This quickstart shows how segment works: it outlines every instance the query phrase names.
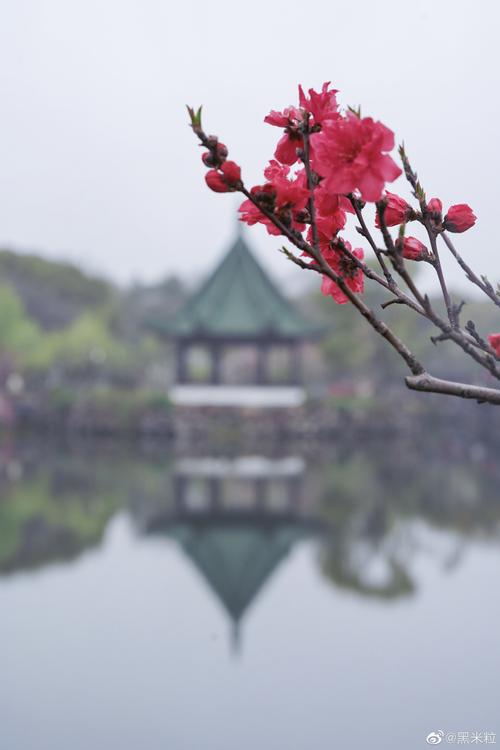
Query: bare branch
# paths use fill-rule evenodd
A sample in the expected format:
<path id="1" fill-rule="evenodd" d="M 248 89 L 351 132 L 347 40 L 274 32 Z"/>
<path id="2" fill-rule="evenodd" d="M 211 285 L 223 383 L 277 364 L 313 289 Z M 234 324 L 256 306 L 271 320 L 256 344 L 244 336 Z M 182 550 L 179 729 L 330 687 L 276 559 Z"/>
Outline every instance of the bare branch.
<path id="1" fill-rule="evenodd" d="M 491 355 L 495 357 L 495 352 L 491 347 L 479 334 L 473 321 L 469 320 L 465 327 L 466 330 L 479 348 Z"/>
<path id="2" fill-rule="evenodd" d="M 423 392 L 434 393 L 456 396 L 467 399 L 472 399 L 482 403 L 488 403 L 500 405 L 500 390 L 445 380 L 436 378 L 426 372 L 419 375 L 405 377 L 405 383 L 409 389 Z"/>
<path id="3" fill-rule="evenodd" d="M 478 277 L 470 267 L 463 259 L 458 252 L 447 234 L 443 231 L 442 236 L 443 240 L 461 268 L 465 273 L 468 279 L 482 290 L 496 306 L 500 307 L 500 294 L 496 292 L 491 284 L 486 277 Z"/>
<path id="4" fill-rule="evenodd" d="M 458 328 L 458 322 L 455 313 L 455 307 L 452 302 L 445 279 L 441 263 L 436 240 L 436 235 L 429 221 L 429 218 L 423 214 L 422 222 L 427 232 L 433 253 L 434 259 L 432 264 L 436 270 L 447 312 L 449 322 L 454 328 Z"/>
<path id="5" fill-rule="evenodd" d="M 362 213 L 362 209 L 359 200 L 350 194 L 349 198 L 360 224 L 360 229 L 358 228 L 359 233 L 366 238 L 372 248 L 381 267 L 390 289 L 395 286 L 395 282 L 386 264 L 382 254 L 371 234 L 367 226 Z"/>

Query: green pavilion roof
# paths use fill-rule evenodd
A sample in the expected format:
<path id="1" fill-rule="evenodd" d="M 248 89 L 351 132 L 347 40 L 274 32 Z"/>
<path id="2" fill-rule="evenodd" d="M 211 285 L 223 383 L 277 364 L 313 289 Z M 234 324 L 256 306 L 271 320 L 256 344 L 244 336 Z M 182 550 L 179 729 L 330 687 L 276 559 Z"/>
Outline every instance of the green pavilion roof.
<path id="1" fill-rule="evenodd" d="M 181 338 L 197 337 L 216 338 L 276 338 L 297 339 L 313 337 L 320 332 L 319 327 L 305 317 L 281 292 L 255 258 L 242 236 L 239 236 L 223 259 L 199 289 L 190 297 L 177 315 L 170 321 L 154 321 L 153 326 L 159 331 Z"/>
<path id="2" fill-rule="evenodd" d="M 245 525 L 228 527 L 216 526 L 199 531 L 191 528 L 186 524 L 179 524 L 170 530 L 170 536 L 176 539 L 222 603 L 233 622 L 239 622 L 244 613 L 273 572 L 288 555 L 295 543 L 306 536 L 306 531 L 295 525 L 286 525 L 271 532 L 255 527 Z"/>

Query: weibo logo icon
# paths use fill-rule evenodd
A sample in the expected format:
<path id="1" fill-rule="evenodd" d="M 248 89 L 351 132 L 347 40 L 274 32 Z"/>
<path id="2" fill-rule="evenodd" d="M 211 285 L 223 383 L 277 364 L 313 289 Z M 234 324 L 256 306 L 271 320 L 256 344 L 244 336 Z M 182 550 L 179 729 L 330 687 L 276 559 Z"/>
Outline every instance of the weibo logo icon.
<path id="1" fill-rule="evenodd" d="M 439 730 L 435 732 L 431 732 L 426 738 L 426 740 L 427 744 L 431 745 L 435 745 L 439 744 L 443 741 L 444 733 L 442 730 Z"/>

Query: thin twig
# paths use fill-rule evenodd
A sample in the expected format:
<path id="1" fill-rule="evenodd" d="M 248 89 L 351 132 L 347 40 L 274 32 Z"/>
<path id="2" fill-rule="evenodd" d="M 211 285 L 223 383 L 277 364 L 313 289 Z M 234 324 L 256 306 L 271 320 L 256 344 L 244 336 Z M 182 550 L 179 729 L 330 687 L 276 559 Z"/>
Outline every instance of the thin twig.
<path id="1" fill-rule="evenodd" d="M 458 322 L 455 313 L 453 304 L 448 290 L 443 272 L 438 249 L 436 240 L 436 236 L 431 226 L 427 217 L 424 217 L 422 222 L 426 229 L 433 253 L 434 258 L 432 264 L 436 271 L 438 277 L 450 324 L 455 328 L 458 328 Z"/>
<path id="2" fill-rule="evenodd" d="M 396 286 L 396 284 L 386 264 L 382 254 L 371 234 L 365 222 L 359 202 L 352 194 L 348 197 L 354 209 L 362 230 L 362 234 L 367 240 L 371 246 L 381 267 L 389 287 Z"/>
<path id="3" fill-rule="evenodd" d="M 405 282 L 417 300 L 427 312 L 426 317 L 448 338 L 453 341 L 466 353 L 479 364 L 486 369 L 496 378 L 500 380 L 500 371 L 490 355 L 477 351 L 477 344 L 472 337 L 455 327 L 450 323 L 446 323 L 434 310 L 427 296 L 422 295 L 407 272 L 405 264 L 394 243 L 386 224 L 384 215 L 385 206 L 379 202 L 377 208 L 381 232 L 390 258 L 396 271 Z"/>
<path id="4" fill-rule="evenodd" d="M 344 242 L 339 240 L 336 246 L 341 251 L 362 271 L 364 275 L 395 295 L 395 299 L 388 301 L 380 306 L 384 308 L 393 303 L 403 304 L 409 307 L 414 311 L 426 318 L 426 312 L 402 291 L 393 280 L 390 284 L 379 274 L 368 266 L 366 263 L 356 256 L 348 248 Z"/>
<path id="5" fill-rule="evenodd" d="M 463 259 L 456 249 L 454 245 L 447 234 L 444 231 L 441 236 L 443 240 L 461 268 L 465 273 L 468 279 L 482 290 L 496 306 L 500 307 L 500 295 L 496 293 L 491 284 L 485 277 L 479 278 L 470 267 Z"/>

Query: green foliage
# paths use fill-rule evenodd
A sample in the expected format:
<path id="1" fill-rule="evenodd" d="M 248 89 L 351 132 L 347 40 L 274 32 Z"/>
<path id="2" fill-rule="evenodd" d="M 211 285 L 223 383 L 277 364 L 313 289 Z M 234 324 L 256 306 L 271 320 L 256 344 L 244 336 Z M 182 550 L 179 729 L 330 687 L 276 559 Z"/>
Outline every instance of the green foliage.
<path id="1" fill-rule="evenodd" d="M 40 339 L 39 345 L 30 353 L 27 363 L 29 367 L 41 369 L 48 368 L 55 363 L 70 365 L 74 365 L 84 362 L 105 363 L 109 364 L 122 365 L 128 362 L 130 355 L 126 346 L 114 337 L 99 313 L 85 312 L 76 319 L 71 325 L 64 329 L 45 333 Z"/>
<path id="2" fill-rule="evenodd" d="M 125 423 L 137 413 L 150 409 L 161 410 L 169 410 L 170 402 L 168 398 L 157 392 L 142 388 L 138 388 L 133 390 L 95 386 L 78 393 L 73 392 L 72 398 L 75 405 L 76 403 L 81 410 L 94 409 L 101 414 L 110 413 L 115 420 Z"/>
<path id="3" fill-rule="evenodd" d="M 72 301 L 75 308 L 79 308 L 102 305 L 108 301 L 112 292 L 112 286 L 107 282 L 99 278 L 90 276 L 70 263 L 48 260 L 35 255 L 24 255 L 3 249 L 0 253 L 0 277 L 16 287 L 19 294 L 23 297 L 23 290 L 36 288 L 45 294 L 50 294 L 53 299 L 63 297 Z"/>
<path id="4" fill-rule="evenodd" d="M 72 559 L 86 549 L 99 544 L 109 520 L 119 508 L 125 508 L 139 497 L 141 501 L 155 502 L 161 507 L 165 502 L 165 489 L 168 485 L 168 466 L 162 460 L 161 467 L 138 461 L 134 455 L 114 450 L 107 452 L 100 447 L 93 455 L 70 455 L 52 446 L 47 453 L 43 449 L 35 465 L 16 481 L 3 483 L 0 507 L 0 574 L 23 569 L 35 568 L 53 560 Z"/>
<path id="5" fill-rule="evenodd" d="M 94 475 L 90 484 L 82 480 L 83 467 L 80 467 L 80 474 L 72 476 L 72 485 L 64 489 L 63 497 L 55 490 L 54 476 L 45 471 L 18 484 L 14 484 L 4 491 L 0 508 L 0 571 L 8 570 L 17 565 L 19 556 L 26 556 L 26 544 L 23 539 L 30 534 L 30 529 L 36 528 L 38 542 L 32 544 L 31 558 L 24 561 L 28 566 L 39 564 L 52 555 L 54 547 L 59 548 L 64 557 L 72 557 L 84 548 L 97 543 L 102 536 L 105 526 L 123 498 L 119 487 L 113 487 L 111 491 L 95 492 L 106 476 L 100 470 L 98 475 Z"/>
<path id="6" fill-rule="evenodd" d="M 10 355 L 16 363 L 24 364 L 27 355 L 37 347 L 40 339 L 40 330 L 36 323 L 30 319 L 25 310 L 19 295 L 11 288 L 5 284 L 0 284 L 0 355 Z"/>
<path id="7" fill-rule="evenodd" d="M 64 366 L 74 366 L 89 363 L 97 364 L 113 368 L 125 368 L 142 364 L 159 355 L 160 345 L 150 336 L 143 336 L 136 345 L 132 346 L 116 337 L 108 322 L 109 315 L 105 310 L 85 311 L 69 325 L 61 329 L 46 332 L 27 314 L 19 294 L 7 284 L 0 284 L 0 355 L 9 356 L 17 368 L 29 370 L 48 370 L 55 365 Z"/>
<path id="8" fill-rule="evenodd" d="M 92 513 L 88 513 L 80 495 L 76 492 L 66 494 L 64 504 L 58 502 L 54 496 L 47 477 L 42 477 L 23 483 L 19 489 L 15 485 L 4 497 L 0 506 L 0 565 L 11 556 L 20 542 L 20 536 L 23 526 L 37 518 L 49 529 L 55 530 L 64 527 L 67 531 L 77 537 L 82 545 L 86 545 L 100 537 L 105 523 L 116 506 L 116 500 L 95 506 Z"/>
<path id="9" fill-rule="evenodd" d="M 78 425 L 78 429 L 84 432 L 88 429 L 106 433 L 130 433 L 145 419 L 153 415 L 156 421 L 164 419 L 170 411 L 171 404 L 167 396 L 159 392 L 142 387 L 128 388 L 121 388 L 117 386 L 97 385 L 88 385 L 84 387 L 76 387 L 60 386 L 48 392 L 46 396 L 46 405 L 55 419 L 60 418 L 65 419 L 65 415 L 71 414 L 72 425 Z"/>

